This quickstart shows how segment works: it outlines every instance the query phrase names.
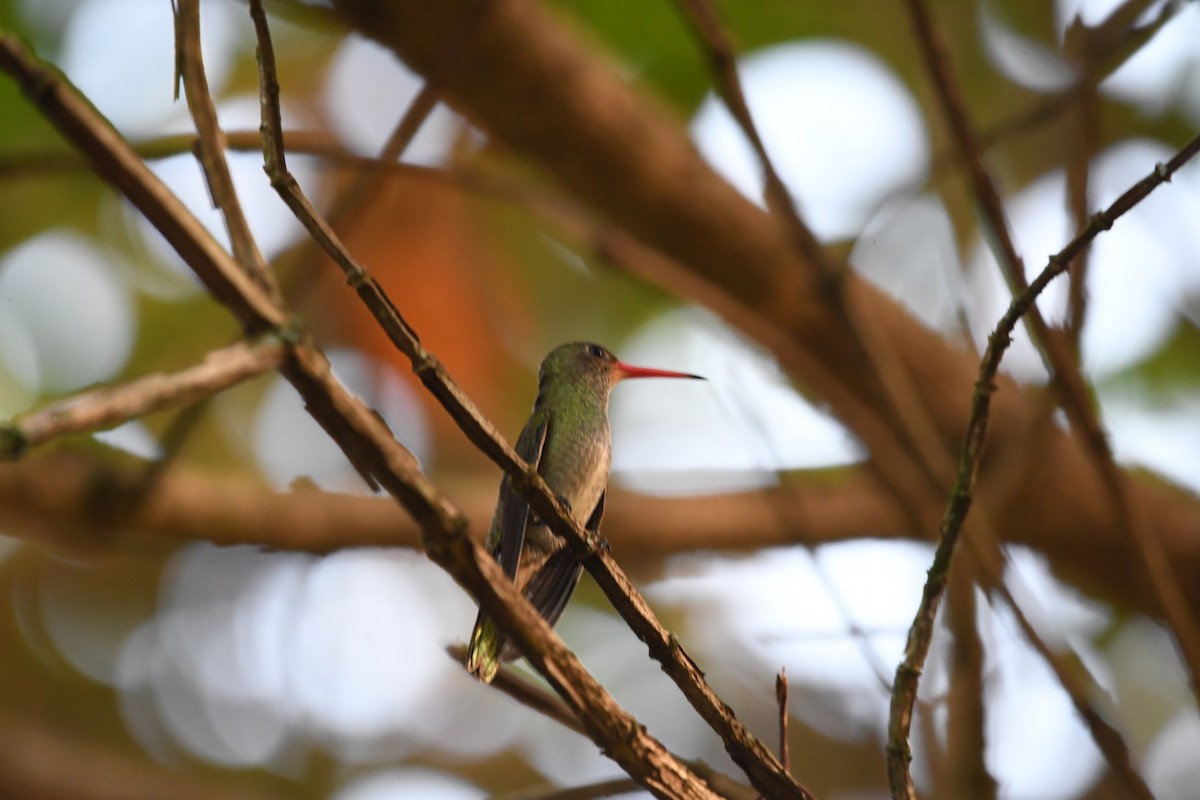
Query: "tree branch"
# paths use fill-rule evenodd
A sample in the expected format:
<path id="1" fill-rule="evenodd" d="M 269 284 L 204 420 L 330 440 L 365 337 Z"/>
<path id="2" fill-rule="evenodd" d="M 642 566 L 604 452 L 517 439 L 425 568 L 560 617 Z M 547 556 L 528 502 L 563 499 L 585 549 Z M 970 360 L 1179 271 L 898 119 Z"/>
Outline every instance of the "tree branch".
<path id="1" fill-rule="evenodd" d="M 1050 257 L 1048 264 L 1023 293 L 1013 301 L 992 334 L 980 364 L 973 401 L 973 408 L 959 465 L 958 479 L 943 519 L 934 559 L 906 645 L 904 658 L 897 669 L 893 690 L 888 739 L 888 771 L 893 797 L 898 800 L 915 798 L 909 767 L 911 756 L 908 737 L 919 679 L 932 637 L 935 616 L 948 579 L 952 556 L 971 505 L 988 426 L 991 398 L 997 388 L 995 379 L 1004 353 L 1011 342 L 1012 331 L 1050 281 L 1067 270 L 1076 255 L 1102 231 L 1111 228 L 1115 221 L 1151 193 L 1200 150 L 1200 137 L 1197 137 L 1165 164 L 1158 165 L 1155 170 L 1124 193 L 1106 209 L 1095 216 L 1084 231 L 1058 253 Z"/>
<path id="2" fill-rule="evenodd" d="M 279 300 L 278 288 L 265 259 L 255 243 L 238 199 L 224 154 L 224 136 L 219 126 L 215 105 L 211 97 L 203 64 L 200 42 L 200 21 L 199 0 L 178 0 L 175 22 L 178 52 L 177 61 L 185 89 L 187 100 L 198 134 L 196 151 L 214 204 L 221 211 L 232 246 L 235 259 L 273 300 Z"/>
<path id="3" fill-rule="evenodd" d="M 62 436 L 107 430 L 149 413 L 191 405 L 199 400 L 280 366 L 285 352 L 284 344 L 272 337 L 266 337 L 254 343 L 241 342 L 209 353 L 201 363 L 176 373 L 148 375 L 116 386 L 88 391 L 54 403 L 40 410 L 19 415 L 9 423 L 0 425 L 0 459 L 22 456 L 27 450 Z"/>

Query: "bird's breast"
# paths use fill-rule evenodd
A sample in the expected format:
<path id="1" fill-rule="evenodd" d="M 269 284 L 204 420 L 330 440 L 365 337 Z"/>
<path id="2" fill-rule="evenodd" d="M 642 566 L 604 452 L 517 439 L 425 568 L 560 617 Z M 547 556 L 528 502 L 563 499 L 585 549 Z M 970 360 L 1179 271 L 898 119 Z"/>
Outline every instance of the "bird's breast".
<path id="1" fill-rule="evenodd" d="M 606 418 L 604 424 L 578 431 L 567 431 L 548 439 L 543 457 L 541 473 L 553 490 L 570 502 L 573 518 L 584 526 L 606 488 L 611 462 L 611 438 Z"/>

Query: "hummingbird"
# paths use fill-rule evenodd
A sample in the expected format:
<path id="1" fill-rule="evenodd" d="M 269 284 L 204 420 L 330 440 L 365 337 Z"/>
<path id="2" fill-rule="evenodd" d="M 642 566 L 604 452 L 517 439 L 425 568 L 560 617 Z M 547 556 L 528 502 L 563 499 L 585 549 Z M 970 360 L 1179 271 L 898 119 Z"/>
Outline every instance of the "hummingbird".
<path id="1" fill-rule="evenodd" d="M 603 512 L 612 448 L 608 411 L 610 392 L 620 380 L 635 378 L 680 378 L 704 380 L 699 375 L 626 365 L 599 344 L 574 341 L 557 347 L 547 355 L 539 367 L 538 392 L 531 415 L 516 443 L 516 453 L 534 468 L 569 509 L 572 518 L 590 532 L 598 532 Z M 552 627 L 558 621 L 580 577 L 582 564 L 561 539 L 530 511 L 527 501 L 515 490 L 507 474 L 503 479 L 485 546 L 510 578 Z M 514 660 L 520 653 L 481 608 L 471 635 L 466 662 L 466 669 L 484 683 L 491 683 L 502 661 Z"/>

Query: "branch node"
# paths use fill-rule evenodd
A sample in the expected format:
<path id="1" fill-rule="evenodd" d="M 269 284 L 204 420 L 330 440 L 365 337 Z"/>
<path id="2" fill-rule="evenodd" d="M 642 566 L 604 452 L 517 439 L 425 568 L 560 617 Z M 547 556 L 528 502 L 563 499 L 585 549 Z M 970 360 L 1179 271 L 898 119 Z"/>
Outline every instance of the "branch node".
<path id="1" fill-rule="evenodd" d="M 440 367 L 440 363 L 436 357 L 428 353 L 425 353 L 412 360 L 412 372 L 424 382 L 427 377 L 437 375 Z"/>

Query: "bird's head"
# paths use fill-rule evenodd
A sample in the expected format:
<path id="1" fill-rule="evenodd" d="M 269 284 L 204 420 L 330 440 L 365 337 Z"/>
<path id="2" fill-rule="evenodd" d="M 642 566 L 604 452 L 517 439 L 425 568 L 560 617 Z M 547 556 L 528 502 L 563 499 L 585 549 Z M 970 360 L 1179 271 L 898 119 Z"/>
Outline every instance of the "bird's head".
<path id="1" fill-rule="evenodd" d="M 600 345 L 588 342 L 571 342 L 557 347 L 543 360 L 539 372 L 539 387 L 557 383 L 588 384 L 607 392 L 621 380 L 635 378 L 670 378 L 703 379 L 700 375 L 629 365 L 620 361 L 608 350 Z"/>

